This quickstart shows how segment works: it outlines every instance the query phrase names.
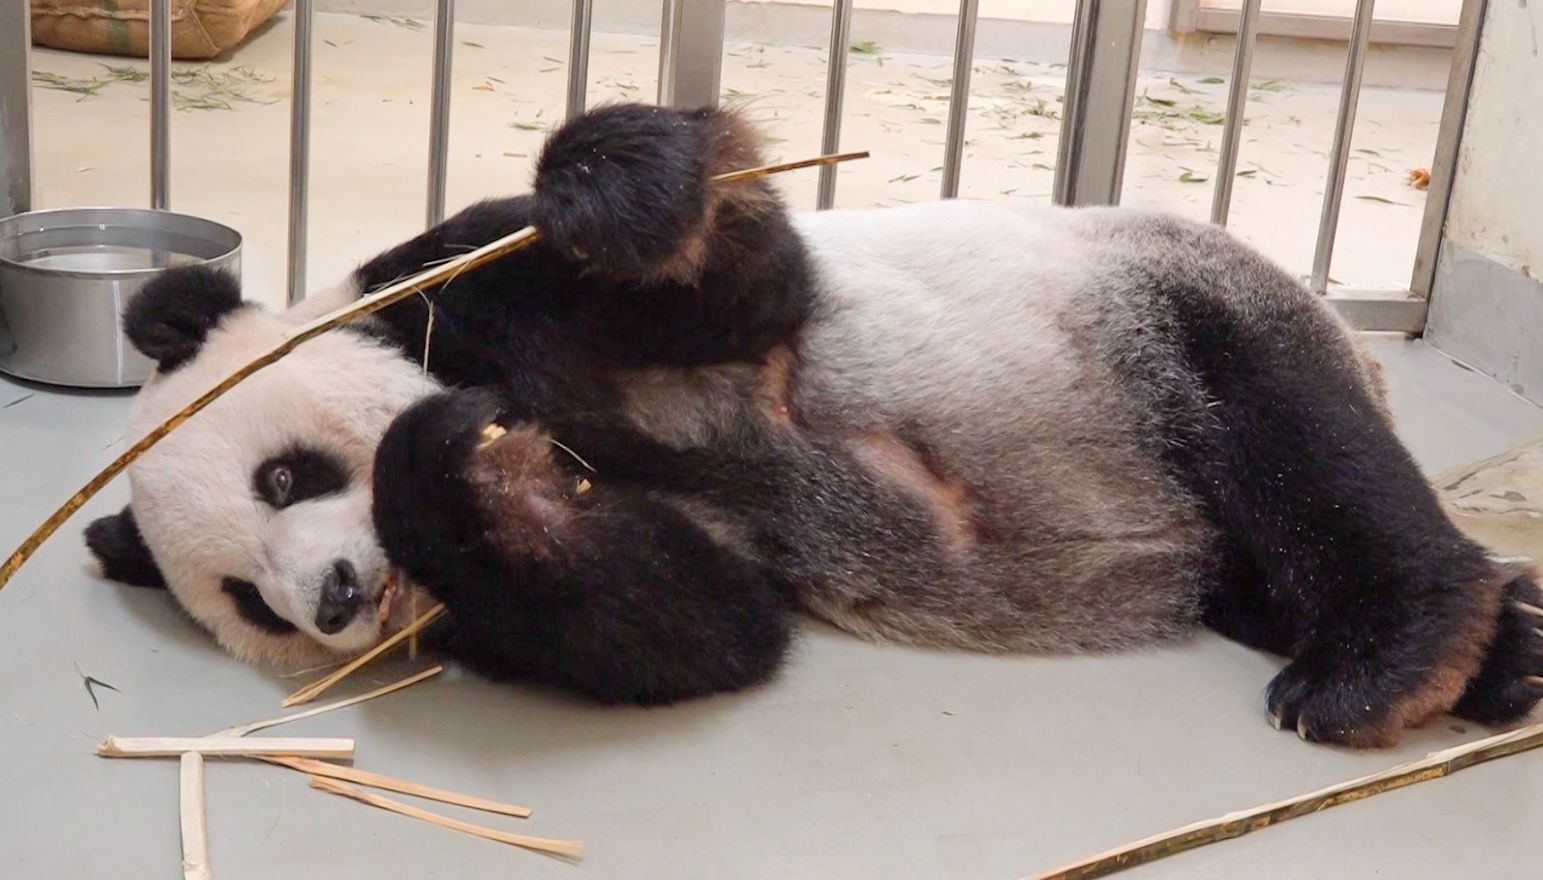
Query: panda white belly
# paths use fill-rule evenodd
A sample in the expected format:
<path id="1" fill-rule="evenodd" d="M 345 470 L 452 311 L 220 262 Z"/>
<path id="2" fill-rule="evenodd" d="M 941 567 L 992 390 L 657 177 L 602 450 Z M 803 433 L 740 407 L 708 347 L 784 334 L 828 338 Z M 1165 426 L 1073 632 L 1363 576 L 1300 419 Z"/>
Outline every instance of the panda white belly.
<path id="1" fill-rule="evenodd" d="M 796 218 L 819 278 L 816 313 L 799 340 L 793 406 L 806 430 L 842 439 L 872 476 L 917 498 L 932 512 L 946 552 L 941 569 L 907 582 L 876 584 L 862 574 L 807 586 L 805 604 L 845 628 L 887 638 L 1005 650 L 1071 650 L 1110 647 L 1182 632 L 1196 615 L 1199 575 L 1212 534 L 1195 503 L 1172 482 L 1141 437 L 1137 395 L 1127 394 L 1101 356 L 1100 320 L 1109 302 L 1098 244 L 1081 234 L 1069 211 L 1018 213 L 990 203 L 954 201 L 908 207 L 824 212 Z"/>

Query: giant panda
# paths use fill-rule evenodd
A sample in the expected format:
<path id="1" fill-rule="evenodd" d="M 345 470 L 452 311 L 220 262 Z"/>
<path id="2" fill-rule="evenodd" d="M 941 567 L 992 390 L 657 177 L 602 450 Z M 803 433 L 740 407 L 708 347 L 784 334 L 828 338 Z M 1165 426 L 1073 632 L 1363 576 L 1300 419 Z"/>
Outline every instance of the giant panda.
<path id="1" fill-rule="evenodd" d="M 733 112 L 615 104 L 578 117 L 551 134 L 539 159 L 532 194 L 485 201 L 365 263 L 341 286 L 280 314 L 244 302 L 232 278 L 196 266 L 168 271 L 129 304 L 125 332 L 159 367 L 137 397 L 131 432 L 144 432 L 307 318 L 532 223 L 540 242 L 297 349 L 209 406 L 132 466 L 129 507 L 89 525 L 87 542 L 110 579 L 168 589 L 189 615 L 238 658 L 293 666 L 363 651 L 436 599 L 449 609 L 435 641 L 473 671 L 555 687 L 610 703 L 660 704 L 758 685 L 779 671 L 800 610 L 863 638 L 991 652 L 1102 652 L 1179 638 L 1201 625 L 1291 660 L 1267 687 L 1270 719 L 1309 740 L 1376 748 L 1443 711 L 1485 723 L 1517 720 L 1542 696 L 1543 645 L 1529 618 L 1543 602 L 1530 572 L 1491 556 L 1455 529 L 1392 428 L 1372 366 L 1336 317 L 1288 274 L 1219 229 L 1129 209 L 1017 209 L 965 199 L 887 208 L 791 214 L 764 179 L 712 185 L 711 175 L 761 163 L 756 132 Z"/>

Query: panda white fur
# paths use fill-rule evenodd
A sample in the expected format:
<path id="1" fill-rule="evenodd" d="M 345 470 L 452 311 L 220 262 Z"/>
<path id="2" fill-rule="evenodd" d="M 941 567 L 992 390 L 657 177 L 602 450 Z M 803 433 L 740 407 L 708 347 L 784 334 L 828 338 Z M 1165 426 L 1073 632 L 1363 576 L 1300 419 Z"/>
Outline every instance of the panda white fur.
<path id="1" fill-rule="evenodd" d="M 92 525 L 86 538 L 112 579 L 166 587 L 229 651 L 247 660 L 294 666 L 367 648 L 433 597 L 449 607 L 440 645 L 486 675 L 558 685 L 609 702 L 658 703 L 757 684 L 780 667 L 798 607 L 863 637 L 992 651 L 1100 651 L 1180 636 L 1199 624 L 1294 659 L 1269 686 L 1271 716 L 1310 739 L 1373 747 L 1445 710 L 1484 722 L 1516 719 L 1538 701 L 1543 647 L 1520 603 L 1540 604 L 1531 575 L 1492 561 L 1453 527 L 1392 431 L 1370 368 L 1336 318 L 1289 276 L 1219 230 L 1136 210 L 1011 210 L 969 200 L 790 216 L 764 181 L 709 186 L 710 174 L 759 163 L 754 133 L 730 113 L 622 105 L 595 110 L 555 132 L 541 156 L 533 195 L 481 203 L 362 266 L 346 284 L 282 315 L 244 304 L 230 278 L 194 268 L 169 272 L 132 303 L 125 325 L 134 344 L 161 364 L 137 400 L 133 430 L 146 430 L 310 315 L 533 222 L 543 240 L 351 329 L 314 340 L 247 381 L 168 437 L 131 469 L 131 506 Z M 389 571 L 413 585 L 387 595 Z"/>

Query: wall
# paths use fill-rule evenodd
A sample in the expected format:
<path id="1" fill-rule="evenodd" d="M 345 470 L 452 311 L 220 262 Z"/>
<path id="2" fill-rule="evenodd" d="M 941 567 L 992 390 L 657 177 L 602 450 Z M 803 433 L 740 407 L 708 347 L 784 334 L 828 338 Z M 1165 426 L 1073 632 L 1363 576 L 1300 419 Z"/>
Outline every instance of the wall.
<path id="1" fill-rule="evenodd" d="M 1490 0 L 1475 66 L 1473 86 L 1432 300 L 1429 336 L 1432 342 L 1472 365 L 1502 379 L 1535 401 L 1543 402 L 1543 270 L 1543 96 L 1543 0 Z"/>

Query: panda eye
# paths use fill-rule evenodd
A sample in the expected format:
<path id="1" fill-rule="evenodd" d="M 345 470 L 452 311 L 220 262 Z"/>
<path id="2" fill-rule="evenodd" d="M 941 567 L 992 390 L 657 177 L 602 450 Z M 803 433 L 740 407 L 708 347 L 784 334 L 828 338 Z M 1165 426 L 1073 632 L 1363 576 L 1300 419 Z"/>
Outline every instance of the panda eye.
<path id="1" fill-rule="evenodd" d="M 270 469 L 267 478 L 267 490 L 266 496 L 271 504 L 278 508 L 288 504 L 294 481 L 292 471 L 285 466 L 279 465 Z"/>
<path id="2" fill-rule="evenodd" d="M 277 510 L 317 497 L 341 492 L 347 488 L 349 481 L 347 472 L 340 461 L 327 453 L 313 448 L 296 447 L 269 459 L 259 466 L 253 476 L 253 490 L 264 502 Z"/>

